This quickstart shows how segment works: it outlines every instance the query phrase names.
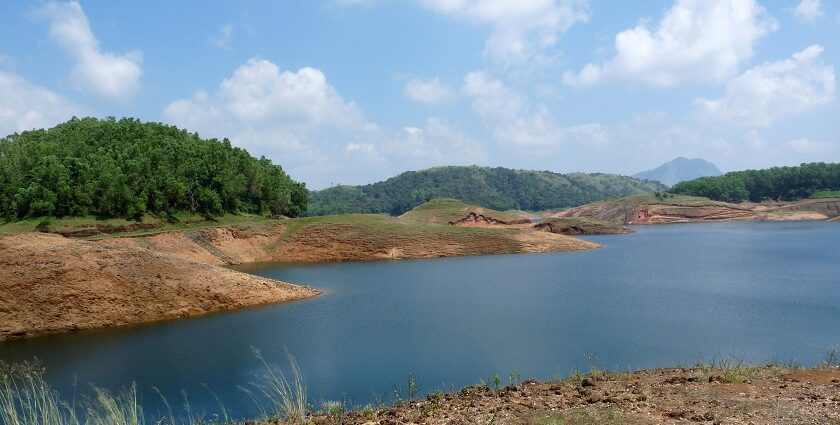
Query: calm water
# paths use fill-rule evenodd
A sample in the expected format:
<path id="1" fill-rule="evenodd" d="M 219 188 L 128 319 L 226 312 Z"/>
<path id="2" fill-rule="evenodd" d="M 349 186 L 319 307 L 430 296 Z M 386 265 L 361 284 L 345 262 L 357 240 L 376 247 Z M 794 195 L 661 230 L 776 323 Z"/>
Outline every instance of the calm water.
<path id="1" fill-rule="evenodd" d="M 69 393 L 74 378 L 83 389 L 90 383 L 112 389 L 136 381 L 152 413 L 160 406 L 151 386 L 156 386 L 177 406 L 184 388 L 195 411 L 215 411 L 216 403 L 201 383 L 212 389 L 237 416 L 254 414 L 254 405 L 236 386 L 245 385 L 261 370 L 249 347 L 259 347 L 266 357 L 282 363 L 285 347 L 300 360 L 313 401 L 347 398 L 360 405 L 391 394 L 394 387 L 404 388 L 407 375 L 412 372 L 424 391 L 476 383 L 496 372 L 503 376 L 518 369 L 524 377 L 551 378 L 591 366 L 626 369 L 673 365 L 732 355 L 753 361 L 783 360 L 813 364 L 830 345 L 840 344 L 840 223 L 732 223 L 638 227 L 635 235 L 589 237 L 605 248 L 586 252 L 298 266 L 252 267 L 250 272 L 287 281 L 311 284 L 326 291 L 326 295 L 300 302 L 125 329 L 88 332 L 0 344 L 0 359 L 13 360 L 41 358 L 54 385 Z"/>

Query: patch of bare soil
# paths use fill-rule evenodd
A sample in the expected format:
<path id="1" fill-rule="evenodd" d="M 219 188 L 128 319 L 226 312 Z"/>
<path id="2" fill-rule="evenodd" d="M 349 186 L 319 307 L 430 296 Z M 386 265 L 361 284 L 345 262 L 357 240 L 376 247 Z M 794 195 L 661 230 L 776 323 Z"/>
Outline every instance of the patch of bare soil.
<path id="1" fill-rule="evenodd" d="M 317 424 L 526 424 L 531 425 L 634 424 L 673 424 L 696 423 L 721 424 L 840 424 L 840 368 L 810 369 L 785 369 L 767 366 L 744 368 L 737 371 L 721 369 L 658 369 L 624 373 L 601 373 L 551 382 L 528 381 L 521 384 L 494 390 L 485 386 L 468 387 L 457 393 L 429 395 L 426 399 L 398 404 L 392 407 L 357 411 L 347 414 L 318 415 L 311 418 L 311 422 Z"/>
<path id="2" fill-rule="evenodd" d="M 385 259 L 427 258 L 532 252 L 568 251 L 590 249 L 600 247 L 594 243 L 564 236 L 518 229 L 489 229 L 483 232 L 445 231 L 432 232 L 423 230 L 379 234 L 374 230 L 352 225 L 327 223 L 302 230 L 278 245 L 272 256 L 275 261 L 305 262 L 344 261 L 357 261 Z"/>
<path id="3" fill-rule="evenodd" d="M 29 233 L 0 238 L 0 340 L 27 337 L 59 332 L 138 323 L 198 315 L 213 312 L 294 300 L 318 295 L 319 291 L 238 272 L 203 262 L 193 261 L 163 252 L 123 243 L 91 242 L 71 239 L 56 235 Z"/>
<path id="4" fill-rule="evenodd" d="M 622 226 L 596 220 L 586 218 L 570 217 L 562 217 L 560 218 L 550 218 L 540 223 L 533 225 L 534 230 L 567 235 L 597 235 L 620 234 L 626 234 L 633 233 L 633 231 Z"/>
<path id="5" fill-rule="evenodd" d="M 527 217 L 509 220 L 502 220 L 494 217 L 470 211 L 467 215 L 462 218 L 448 223 L 451 225 L 466 227 L 507 227 L 524 225 L 526 227 L 530 226 L 531 222 Z"/>
<path id="6" fill-rule="evenodd" d="M 757 204 L 747 202 L 736 204 L 710 201 L 687 204 L 674 204 L 663 201 L 650 202 L 642 198 L 629 198 L 625 200 L 597 203 L 552 213 L 549 217 L 586 217 L 617 224 L 652 224 L 727 221 L 791 221 L 832 219 L 840 216 L 840 200 L 805 200 L 794 202 L 770 202 Z"/>
<path id="7" fill-rule="evenodd" d="M 162 233 L 151 236 L 130 238 L 115 238 L 103 240 L 104 244 L 129 245 L 136 246 L 170 254 L 180 258 L 211 264 L 226 265 L 271 261 L 270 246 L 279 240 L 286 228 L 282 225 L 262 229 L 256 229 L 244 227 L 227 227 L 209 228 L 191 232 L 179 231 Z"/>

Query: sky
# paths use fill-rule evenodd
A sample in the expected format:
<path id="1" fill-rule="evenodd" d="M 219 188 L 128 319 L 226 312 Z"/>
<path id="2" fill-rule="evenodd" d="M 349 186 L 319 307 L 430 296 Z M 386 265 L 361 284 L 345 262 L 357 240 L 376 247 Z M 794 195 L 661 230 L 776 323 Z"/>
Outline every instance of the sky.
<path id="1" fill-rule="evenodd" d="M 424 0 L 146 1 L 8 1 L 0 2 L 0 135 L 53 126 L 74 116 L 129 117 L 175 125 L 209 138 L 226 138 L 256 156 L 264 155 L 311 188 L 379 181 L 404 171 L 443 165 L 477 165 L 570 172 L 607 172 L 627 175 L 655 167 L 678 156 L 705 158 L 726 171 L 819 161 L 840 162 L 840 108 L 835 100 L 836 65 L 840 63 L 840 1 L 836 0 L 511 0 Z"/>

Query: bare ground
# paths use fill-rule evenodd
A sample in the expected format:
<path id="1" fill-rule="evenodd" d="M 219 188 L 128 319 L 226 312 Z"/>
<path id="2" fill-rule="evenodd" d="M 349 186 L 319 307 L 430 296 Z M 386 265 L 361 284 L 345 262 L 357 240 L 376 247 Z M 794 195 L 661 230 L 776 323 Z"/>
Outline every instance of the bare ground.
<path id="1" fill-rule="evenodd" d="M 305 220 L 284 220 L 263 225 L 208 228 L 195 231 L 176 231 L 136 237 L 117 237 L 89 241 L 42 233 L 26 233 L 0 238 L 0 339 L 22 338 L 67 331 L 132 324 L 191 316 L 220 311 L 300 299 L 320 294 L 316 290 L 233 271 L 221 266 L 257 262 L 312 262 L 418 258 L 528 252 L 566 251 L 596 248 L 597 244 L 565 236 L 517 228 L 501 229 L 462 228 L 455 226 L 405 223 L 394 218 L 374 216 Z"/>
<path id="2" fill-rule="evenodd" d="M 674 200 L 669 199 L 657 200 L 648 196 L 636 196 L 591 204 L 560 211 L 546 213 L 546 217 L 583 217 L 596 219 L 617 224 L 651 224 L 726 221 L 783 221 L 826 220 L 840 217 L 840 199 L 809 199 L 793 202 L 775 202 L 755 203 L 745 202 L 736 204 L 712 201 L 704 198 L 695 198 L 681 197 Z"/>
<path id="3" fill-rule="evenodd" d="M 76 240 L 54 235 L 29 233 L 3 238 L 0 255 L 0 339 L 28 337 L 58 332 L 129 324 L 192 316 L 212 312 L 294 300 L 313 296 L 320 293 L 313 289 L 253 276 L 202 262 L 179 258 L 170 254 L 134 246 Z"/>
<path id="4" fill-rule="evenodd" d="M 360 410 L 347 414 L 320 414 L 309 419 L 314 424 L 483 424 L 571 425 L 594 424 L 631 424 L 635 425 L 700 423 L 717 424 L 840 424 L 840 368 L 798 369 L 764 366 L 729 368 L 657 369 L 623 373 L 596 372 L 591 375 L 550 382 L 527 381 L 521 384 L 494 390 L 484 385 L 465 388 L 457 393 L 437 393 L 419 401 L 406 402 L 390 407 Z"/>

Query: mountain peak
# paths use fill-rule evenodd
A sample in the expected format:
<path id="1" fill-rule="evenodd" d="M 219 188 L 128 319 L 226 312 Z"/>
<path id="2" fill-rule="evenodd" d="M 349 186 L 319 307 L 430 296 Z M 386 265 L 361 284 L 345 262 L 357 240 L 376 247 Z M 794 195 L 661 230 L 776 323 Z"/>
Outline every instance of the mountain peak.
<path id="1" fill-rule="evenodd" d="M 637 173 L 632 176 L 634 178 L 658 181 L 666 185 L 671 186 L 681 181 L 690 180 L 700 177 L 709 176 L 718 176 L 722 174 L 715 164 L 700 158 L 692 158 L 678 157 L 673 160 L 662 165 L 654 169 Z"/>

